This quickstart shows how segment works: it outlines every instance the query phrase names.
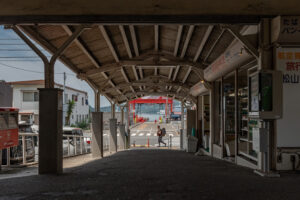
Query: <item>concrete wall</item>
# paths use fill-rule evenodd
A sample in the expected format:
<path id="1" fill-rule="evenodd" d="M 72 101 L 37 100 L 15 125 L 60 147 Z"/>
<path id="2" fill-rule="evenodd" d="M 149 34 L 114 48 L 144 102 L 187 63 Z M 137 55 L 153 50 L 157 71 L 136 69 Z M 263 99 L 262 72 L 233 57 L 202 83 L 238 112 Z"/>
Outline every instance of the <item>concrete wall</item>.
<path id="1" fill-rule="evenodd" d="M 12 88 L 8 84 L 4 82 L 0 82 L 0 107 L 11 107 L 12 105 L 12 95 L 13 97 Z"/>
<path id="2" fill-rule="evenodd" d="M 77 95 L 78 102 L 77 100 L 70 120 L 70 124 L 76 124 L 77 121 L 83 121 L 88 119 L 89 117 L 89 106 L 88 104 L 87 106 L 85 101 L 88 97 L 86 93 L 80 92 L 76 90 L 73 90 L 69 88 L 65 88 L 65 94 L 67 94 L 68 99 L 66 99 L 63 105 L 64 116 L 63 119 L 63 124 L 65 124 L 65 118 L 68 105 L 67 102 L 72 99 L 72 95 Z M 39 102 L 24 102 L 23 99 L 23 92 L 25 91 L 29 91 L 38 92 L 38 88 L 42 88 L 45 86 L 41 85 L 13 85 L 13 106 L 19 108 L 21 113 L 22 112 L 32 112 L 35 114 L 34 121 L 36 122 L 38 121 L 39 109 Z M 82 97 L 84 101 L 82 106 Z M 62 88 L 60 87 L 56 85 L 56 87 Z"/>

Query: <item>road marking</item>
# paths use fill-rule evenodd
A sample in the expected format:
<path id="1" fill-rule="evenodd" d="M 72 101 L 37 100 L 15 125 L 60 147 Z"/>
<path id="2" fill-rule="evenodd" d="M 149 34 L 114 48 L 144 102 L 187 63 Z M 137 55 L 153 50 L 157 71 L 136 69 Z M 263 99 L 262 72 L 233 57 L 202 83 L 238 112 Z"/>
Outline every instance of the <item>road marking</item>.
<path id="1" fill-rule="evenodd" d="M 136 136 L 136 133 L 132 133 L 134 134 L 131 134 L 131 136 Z"/>
<path id="2" fill-rule="evenodd" d="M 145 133 L 140 133 L 139 136 L 143 136 L 144 134 Z"/>

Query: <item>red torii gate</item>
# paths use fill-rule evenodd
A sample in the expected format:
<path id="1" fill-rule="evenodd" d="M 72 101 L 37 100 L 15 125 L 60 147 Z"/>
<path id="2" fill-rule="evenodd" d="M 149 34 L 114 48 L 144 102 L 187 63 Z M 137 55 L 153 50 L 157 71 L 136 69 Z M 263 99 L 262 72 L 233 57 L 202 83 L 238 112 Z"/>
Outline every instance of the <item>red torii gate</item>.
<path id="1" fill-rule="evenodd" d="M 128 108 L 130 113 L 132 107 L 133 109 L 133 120 L 135 117 L 135 104 L 165 104 L 165 114 L 167 118 L 167 104 L 170 105 L 170 110 L 172 114 L 173 110 L 173 100 L 174 99 L 165 97 L 159 96 L 161 97 L 144 97 L 133 100 L 129 102 L 129 106 Z"/>

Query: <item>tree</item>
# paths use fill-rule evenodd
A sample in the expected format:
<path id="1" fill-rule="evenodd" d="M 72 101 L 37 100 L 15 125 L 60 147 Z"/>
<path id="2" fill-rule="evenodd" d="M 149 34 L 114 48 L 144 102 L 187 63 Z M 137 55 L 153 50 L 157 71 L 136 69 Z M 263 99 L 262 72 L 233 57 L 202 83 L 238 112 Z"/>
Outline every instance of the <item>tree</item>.
<path id="1" fill-rule="evenodd" d="M 68 124 L 69 126 L 70 122 L 70 118 L 73 112 L 73 110 L 75 106 L 75 101 L 73 100 L 69 100 L 68 103 L 67 113 L 66 120 L 66 124 Z"/>

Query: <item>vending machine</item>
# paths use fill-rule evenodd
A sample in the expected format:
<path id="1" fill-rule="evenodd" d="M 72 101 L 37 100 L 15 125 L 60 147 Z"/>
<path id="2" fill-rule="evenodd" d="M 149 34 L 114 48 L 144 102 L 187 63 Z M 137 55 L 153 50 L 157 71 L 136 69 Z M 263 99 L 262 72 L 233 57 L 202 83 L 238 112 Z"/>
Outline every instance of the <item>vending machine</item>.
<path id="1" fill-rule="evenodd" d="M 10 108 L 0 107 L 0 150 L 12 147 L 18 145 L 18 131 L 19 133 L 18 126 L 18 114 L 19 110 L 16 108 Z"/>
<path id="2" fill-rule="evenodd" d="M 282 109 L 283 105 L 282 96 L 282 80 L 283 76 L 281 71 L 269 70 L 260 70 L 254 73 L 248 74 L 248 86 L 249 98 L 248 102 L 249 118 L 249 125 L 250 123 L 249 130 L 250 138 L 252 142 L 252 150 L 256 152 L 258 163 L 258 170 L 255 172 L 263 176 L 269 176 L 273 175 L 270 170 L 271 164 L 270 158 L 272 151 L 270 147 L 271 142 L 274 135 L 272 131 L 274 123 L 274 120 L 282 118 Z"/>

